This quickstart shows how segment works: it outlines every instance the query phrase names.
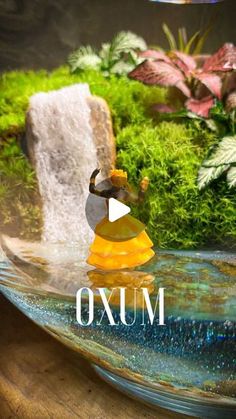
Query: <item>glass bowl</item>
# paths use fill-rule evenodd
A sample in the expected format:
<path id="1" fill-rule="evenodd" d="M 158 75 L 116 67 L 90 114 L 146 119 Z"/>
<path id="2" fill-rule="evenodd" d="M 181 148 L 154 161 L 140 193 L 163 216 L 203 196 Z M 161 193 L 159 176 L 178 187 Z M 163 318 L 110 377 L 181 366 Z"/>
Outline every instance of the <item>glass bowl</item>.
<path id="1" fill-rule="evenodd" d="M 87 358 L 93 365 L 98 374 L 112 385 L 126 393 L 153 406 L 160 406 L 194 416 L 209 418 L 233 418 L 236 414 L 236 379 L 235 374 L 236 352 L 235 338 L 236 334 L 236 304 L 236 254 L 218 251 L 156 251 L 156 256 L 147 264 L 134 270 L 107 272 L 98 271 L 85 265 L 86 250 L 75 245 L 53 244 L 37 242 L 29 242 L 7 236 L 1 236 L 0 288 L 5 296 L 33 321 L 63 343 Z M 94 300 L 94 321 L 88 326 L 79 324 L 76 315 L 76 292 L 83 287 L 93 290 Z M 153 308 L 160 288 L 164 288 L 165 325 L 161 326 L 155 318 L 152 325 L 150 319 L 143 317 L 143 288 L 147 289 Z M 100 298 L 99 288 L 104 288 L 116 325 L 111 325 Z M 131 325 L 122 324 L 120 316 L 120 288 L 126 288 L 126 322 Z M 81 308 L 81 316 L 87 320 L 89 316 L 89 290 L 82 293 Z"/>

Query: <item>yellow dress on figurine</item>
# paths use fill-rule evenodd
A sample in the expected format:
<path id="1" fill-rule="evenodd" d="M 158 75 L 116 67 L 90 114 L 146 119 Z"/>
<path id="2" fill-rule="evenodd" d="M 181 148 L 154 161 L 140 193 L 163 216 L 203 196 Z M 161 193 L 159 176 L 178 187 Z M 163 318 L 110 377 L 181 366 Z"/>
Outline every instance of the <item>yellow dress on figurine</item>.
<path id="1" fill-rule="evenodd" d="M 110 222 L 107 217 L 103 218 L 95 228 L 95 237 L 94 241 L 90 247 L 90 254 L 86 262 L 94 266 L 99 269 L 106 270 L 115 270 L 119 269 L 132 268 L 143 264 L 150 260 L 155 254 L 152 248 L 153 244 L 145 231 L 145 225 L 135 218 L 128 214 L 113 222 Z M 142 202 L 149 183 L 148 178 L 144 178 L 140 183 L 140 187 L 138 195 L 131 191 L 127 181 L 127 173 L 121 170 L 112 170 L 110 176 L 111 188 L 101 191 L 95 188 L 95 179 L 100 169 L 96 169 L 91 175 L 89 188 L 90 192 L 106 199 L 114 198 L 123 202 Z"/>

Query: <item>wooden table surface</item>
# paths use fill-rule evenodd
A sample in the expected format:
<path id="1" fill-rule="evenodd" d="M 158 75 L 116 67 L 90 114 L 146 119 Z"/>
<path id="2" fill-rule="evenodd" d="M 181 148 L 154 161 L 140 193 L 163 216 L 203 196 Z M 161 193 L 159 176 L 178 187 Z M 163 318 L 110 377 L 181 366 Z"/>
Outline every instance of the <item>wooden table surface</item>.
<path id="1" fill-rule="evenodd" d="M 51 418 L 59 419 L 76 418 L 94 418 L 98 419 L 129 418 L 186 419 L 187 416 L 177 414 L 161 409 L 155 410 L 129 398 L 111 387 L 98 377 L 87 361 L 54 339 L 28 319 L 1 295 L 0 297 L 0 418 L 5 419 L 16 418 L 23 419 L 40 418 L 44 419 Z"/>

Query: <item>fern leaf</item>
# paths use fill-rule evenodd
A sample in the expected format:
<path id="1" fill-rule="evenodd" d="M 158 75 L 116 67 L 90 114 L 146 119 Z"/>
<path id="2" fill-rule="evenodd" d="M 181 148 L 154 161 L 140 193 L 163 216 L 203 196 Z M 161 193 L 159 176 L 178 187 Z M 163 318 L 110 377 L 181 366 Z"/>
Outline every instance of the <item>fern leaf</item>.
<path id="1" fill-rule="evenodd" d="M 72 73 L 78 70 L 85 70 L 90 68 L 94 69 L 98 69 L 99 68 L 101 63 L 101 59 L 90 46 L 82 46 L 71 54 L 68 59 L 68 63 L 69 63 L 71 70 Z"/>
<path id="2" fill-rule="evenodd" d="M 101 49 L 99 53 L 99 57 L 104 61 L 108 60 L 109 59 L 110 47 L 110 43 L 103 43 Z"/>
<path id="3" fill-rule="evenodd" d="M 111 45 L 111 48 L 114 54 L 119 55 L 122 53 L 126 53 L 137 50 L 143 51 L 147 49 L 147 47 L 146 43 L 142 38 L 131 32 L 125 32 L 123 31 L 119 33 L 113 38 Z"/>
<path id="4" fill-rule="evenodd" d="M 232 187 L 236 187 L 236 166 L 232 166 L 232 168 L 231 166 L 227 173 L 227 181 L 229 186 Z"/>
<path id="5" fill-rule="evenodd" d="M 216 167 L 221 165 L 230 164 L 236 163 L 236 136 L 226 136 L 228 137 L 224 137 L 213 154 L 203 163 L 203 166 L 208 167 Z"/>
<path id="6" fill-rule="evenodd" d="M 204 188 L 212 182 L 212 181 L 216 179 L 230 167 L 229 165 L 221 165 L 223 166 L 215 167 L 208 167 L 202 166 L 199 171 L 198 174 L 198 187 L 200 190 Z"/>
<path id="7" fill-rule="evenodd" d="M 110 73 L 120 75 L 125 75 L 132 71 L 135 67 L 135 65 L 134 64 L 130 62 L 126 62 L 122 60 L 120 60 L 110 69 Z"/>
<path id="8" fill-rule="evenodd" d="M 126 61 L 123 58 L 125 54 L 131 54 L 138 50 L 143 51 L 147 49 L 147 46 L 145 42 L 142 38 L 131 32 L 120 32 L 115 36 L 110 44 L 107 43 L 102 45 L 102 48 L 99 55 L 102 60 L 102 68 L 105 70 L 110 70 L 119 61 Z"/>

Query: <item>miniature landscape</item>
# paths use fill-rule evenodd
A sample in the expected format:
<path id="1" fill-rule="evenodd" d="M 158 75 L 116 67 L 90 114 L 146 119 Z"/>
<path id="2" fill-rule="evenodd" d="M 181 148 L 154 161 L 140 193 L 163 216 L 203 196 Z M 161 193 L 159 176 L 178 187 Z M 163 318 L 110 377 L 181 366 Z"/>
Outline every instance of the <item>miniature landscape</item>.
<path id="1" fill-rule="evenodd" d="M 128 172 L 130 183 L 136 185 L 141 177 L 148 176 L 151 182 L 145 205 L 133 208 L 134 215 L 146 223 L 151 239 L 158 248 L 195 248 L 199 247 L 224 248 L 234 247 L 236 242 L 236 203 L 234 169 L 231 178 L 226 178 L 228 170 L 235 167 L 234 104 L 235 47 L 226 48 L 224 60 L 228 61 L 231 87 L 228 88 L 231 93 L 226 106 L 223 102 L 225 95 L 219 93 L 219 80 L 214 72 L 212 81 L 208 73 L 204 82 L 205 71 L 196 77 L 202 77 L 204 85 L 203 108 L 195 109 L 197 99 L 189 98 L 190 108 L 185 108 L 183 104 L 183 89 L 190 89 L 195 96 L 196 84 L 193 91 L 190 86 L 178 91 L 169 80 L 162 82 L 156 73 L 154 82 L 147 81 L 151 86 L 145 84 L 145 78 L 155 62 L 153 57 L 142 63 L 141 55 L 148 57 L 154 55 L 155 60 L 162 65 L 172 66 L 173 74 L 177 71 L 176 65 L 186 66 L 187 53 L 194 53 L 193 45 L 197 38 L 196 33 L 188 46 L 182 44 L 182 51 L 177 55 L 157 50 L 148 50 L 144 41 L 137 37 L 125 40 L 132 43 L 130 48 L 125 44 L 124 50 L 119 51 L 119 38 L 104 46 L 100 58 L 89 48 L 73 54 L 69 57 L 69 65 L 65 65 L 49 73 L 44 70 L 36 72 L 30 71 L 17 71 L 6 73 L 1 76 L 0 109 L 1 182 L 0 192 L 1 230 L 10 233 L 12 226 L 19 237 L 33 239 L 40 236 L 42 225 L 41 207 L 35 172 L 27 157 L 27 149 L 25 139 L 25 116 L 29 103 L 29 97 L 38 92 L 47 92 L 78 83 L 88 83 L 91 93 L 106 100 L 111 112 L 117 151 L 116 166 Z M 228 161 L 221 160 L 218 166 L 211 162 L 204 165 L 208 168 L 206 174 L 203 167 L 200 182 L 198 182 L 199 172 L 203 162 L 210 153 L 216 153 L 224 137 L 231 138 L 231 145 L 225 144 Z M 116 61 L 109 64 L 106 59 L 114 48 L 114 44 L 119 52 L 115 51 Z M 181 47 L 172 42 L 171 49 Z M 206 112 L 206 90 L 209 104 Z M 190 62 L 190 68 L 193 63 L 192 55 Z M 211 65 L 217 61 L 216 56 Z M 169 63 L 171 56 L 173 61 Z"/>
<path id="2" fill-rule="evenodd" d="M 159 396 L 166 398 L 160 404 L 166 407 L 174 401 L 174 411 L 178 403 L 182 412 L 193 411 L 196 416 L 211 412 L 213 418 L 223 411 L 228 418 L 235 407 L 234 345 L 235 331 L 235 316 L 236 180 L 235 90 L 236 46 L 224 43 L 213 55 L 202 55 L 201 50 L 209 29 L 188 38 L 184 28 L 179 30 L 178 42 L 168 27 L 162 25 L 170 46 L 166 52 L 159 46 L 148 47 L 143 39 L 131 32 L 121 32 L 99 49 L 83 46 L 69 56 L 67 63 L 53 71 L 13 71 L 2 74 L 0 82 L 0 220 L 1 235 L 0 286 L 5 296 L 30 318 L 63 343 L 88 358 L 102 376 L 111 381 L 114 375 L 119 389 L 131 386 L 130 394 L 153 405 L 160 403 Z M 121 172 L 134 189 L 145 180 L 150 182 L 144 202 L 132 206 L 132 214 L 144 223 L 154 246 L 151 259 L 137 266 L 129 243 L 121 249 L 122 253 L 106 253 L 100 241 L 91 248 L 93 232 L 86 219 L 86 204 L 91 184 L 95 190 L 95 176 L 107 179 L 114 165 L 113 175 Z M 103 309 L 95 291 L 100 287 L 104 289 L 107 297 L 116 289 L 110 301 L 117 324 L 111 328 L 105 316 L 103 323 L 82 327 L 76 320 L 75 294 L 80 287 L 90 288 L 95 294 L 95 313 L 100 319 Z M 144 325 L 141 321 L 141 290 L 145 287 L 152 303 L 157 301 L 159 287 L 165 288 L 165 327 L 161 328 L 158 323 Z M 127 327 L 119 324 L 120 287 L 127 287 L 127 318 L 131 324 L 137 308 L 138 322 Z M 107 263 L 97 269 L 95 263 L 86 263 L 89 247 L 97 257 L 98 250 Z M 85 296 L 81 305 L 85 319 L 89 312 L 89 301 Z M 121 259 L 128 254 L 129 262 L 127 270 L 122 268 Z M 118 263 L 108 271 L 110 261 Z M 137 293 L 136 307 L 133 294 L 134 288 Z M 148 236 L 148 250 L 153 245 Z"/>

